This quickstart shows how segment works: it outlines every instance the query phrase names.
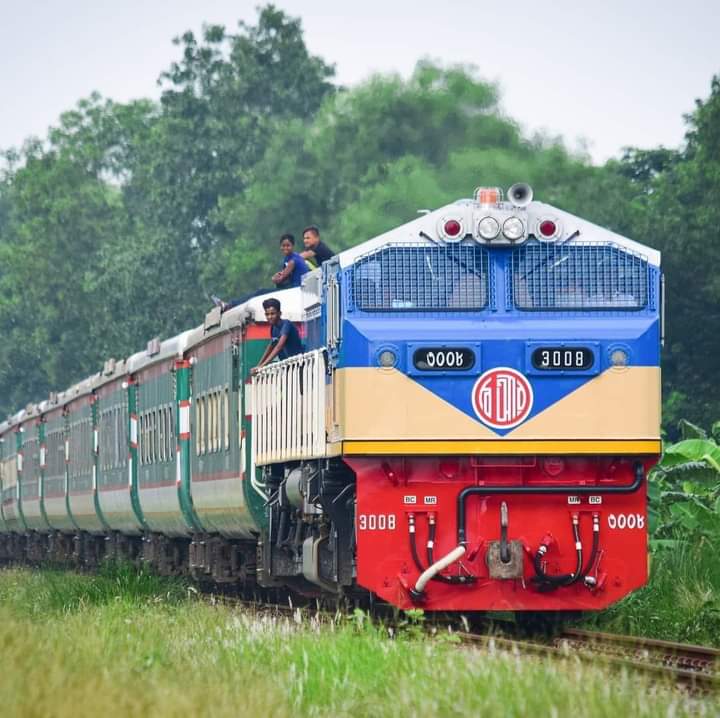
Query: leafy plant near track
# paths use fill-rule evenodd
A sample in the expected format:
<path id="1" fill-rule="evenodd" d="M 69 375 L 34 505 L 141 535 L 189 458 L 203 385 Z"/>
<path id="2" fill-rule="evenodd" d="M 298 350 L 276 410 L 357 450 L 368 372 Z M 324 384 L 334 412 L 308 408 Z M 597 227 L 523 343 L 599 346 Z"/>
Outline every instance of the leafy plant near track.
<path id="1" fill-rule="evenodd" d="M 683 440 L 665 447 L 662 459 L 652 472 L 650 478 L 650 518 L 653 547 L 658 548 L 676 546 L 678 542 L 687 541 L 694 543 L 701 540 L 709 541 L 716 546 L 720 545 L 720 445 L 720 421 L 714 423 L 709 434 L 695 424 L 682 420 L 679 427 Z"/>
<path id="2" fill-rule="evenodd" d="M 651 568 L 649 584 L 602 613 L 586 617 L 586 625 L 608 631 L 664 639 L 720 646 L 720 422 L 716 422 L 709 433 L 687 421 L 681 421 L 678 427 L 682 439 L 677 443 L 665 446 L 662 460 L 652 471 L 649 479 Z"/>

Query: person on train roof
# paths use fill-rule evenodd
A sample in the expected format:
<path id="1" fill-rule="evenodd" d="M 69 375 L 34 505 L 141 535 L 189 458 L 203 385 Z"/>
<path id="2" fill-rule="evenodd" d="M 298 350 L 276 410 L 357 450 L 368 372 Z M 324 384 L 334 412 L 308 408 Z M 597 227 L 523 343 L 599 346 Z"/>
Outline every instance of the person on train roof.
<path id="1" fill-rule="evenodd" d="M 281 236 L 280 245 L 283 256 L 283 262 L 280 270 L 273 275 L 271 279 L 276 284 L 275 288 L 262 288 L 258 289 L 226 302 L 214 295 L 210 298 L 214 304 L 221 307 L 221 311 L 224 312 L 246 302 L 254 297 L 269 293 L 277 289 L 287 289 L 301 286 L 301 277 L 310 270 L 302 256 L 294 251 L 295 240 L 293 234 L 286 233 Z"/>
<path id="2" fill-rule="evenodd" d="M 250 370 L 253 375 L 261 368 L 277 358 L 281 360 L 303 353 L 303 348 L 298 331 L 294 324 L 288 320 L 282 318 L 280 301 L 275 298 L 269 298 L 263 301 L 263 307 L 266 319 L 271 327 L 271 340 L 257 365 Z"/>
<path id="3" fill-rule="evenodd" d="M 310 225 L 303 230 L 303 239 L 305 250 L 300 253 L 305 260 L 313 269 L 319 267 L 334 256 L 336 253 L 320 240 L 320 232 L 318 227 L 314 225 Z"/>
<path id="4" fill-rule="evenodd" d="M 279 271 L 274 274 L 271 279 L 278 289 L 284 289 L 301 286 L 301 280 L 303 275 L 309 271 L 309 268 L 302 256 L 295 251 L 295 240 L 293 234 L 286 233 L 281 236 L 280 243 L 280 248 L 283 255 L 283 262 Z"/>

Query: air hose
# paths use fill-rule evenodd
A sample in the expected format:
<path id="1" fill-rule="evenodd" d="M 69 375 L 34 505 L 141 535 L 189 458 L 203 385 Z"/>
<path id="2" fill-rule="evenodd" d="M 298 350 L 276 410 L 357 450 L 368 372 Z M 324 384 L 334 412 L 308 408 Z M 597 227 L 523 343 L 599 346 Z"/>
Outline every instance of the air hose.
<path id="1" fill-rule="evenodd" d="M 570 574 L 548 575 L 542 567 L 542 559 L 549 549 L 549 542 L 542 543 L 534 557 L 533 562 L 536 574 L 534 580 L 539 586 L 540 590 L 549 591 L 562 586 L 569 586 L 584 578 L 588 575 L 596 561 L 599 548 L 599 515 L 593 515 L 593 537 L 591 551 L 587 563 L 583 568 L 582 561 L 582 546 L 579 533 L 579 519 L 576 514 L 572 519 L 577 559 L 575 571 Z"/>
<path id="2" fill-rule="evenodd" d="M 409 517 L 409 535 L 410 549 L 414 564 L 419 572 L 424 575 L 428 569 L 423 566 L 417 549 L 415 519 L 412 513 Z M 477 578 L 471 575 L 459 576 L 445 576 L 435 572 L 429 579 L 442 583 L 458 585 L 466 585 L 474 582 Z M 433 553 L 434 541 L 436 533 L 436 523 L 433 516 L 430 521 L 429 533 L 427 547 L 427 553 L 428 563 L 431 568 L 434 564 Z"/>

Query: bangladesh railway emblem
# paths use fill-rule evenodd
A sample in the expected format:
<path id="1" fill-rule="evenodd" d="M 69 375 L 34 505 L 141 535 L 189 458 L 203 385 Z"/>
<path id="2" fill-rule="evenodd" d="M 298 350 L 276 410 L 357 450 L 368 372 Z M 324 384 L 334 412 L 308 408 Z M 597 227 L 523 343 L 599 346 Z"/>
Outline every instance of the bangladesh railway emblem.
<path id="1" fill-rule="evenodd" d="M 508 367 L 500 367 L 485 372 L 477 380 L 472 391 L 472 402 L 473 408 L 479 419 L 485 424 L 496 429 L 509 429 L 522 423 L 529 416 L 533 403 L 533 392 L 530 383 L 520 372 Z"/>

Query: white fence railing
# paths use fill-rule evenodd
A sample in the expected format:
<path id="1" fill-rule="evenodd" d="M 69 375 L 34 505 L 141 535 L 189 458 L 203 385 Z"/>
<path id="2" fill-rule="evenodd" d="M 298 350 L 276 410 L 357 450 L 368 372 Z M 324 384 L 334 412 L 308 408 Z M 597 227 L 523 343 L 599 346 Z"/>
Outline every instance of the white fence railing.
<path id="1" fill-rule="evenodd" d="M 282 461 L 324 457 L 326 450 L 325 406 L 325 367 L 324 350 L 316 350 L 264 366 L 252 379 L 253 444 L 254 464 L 260 465 Z"/>

